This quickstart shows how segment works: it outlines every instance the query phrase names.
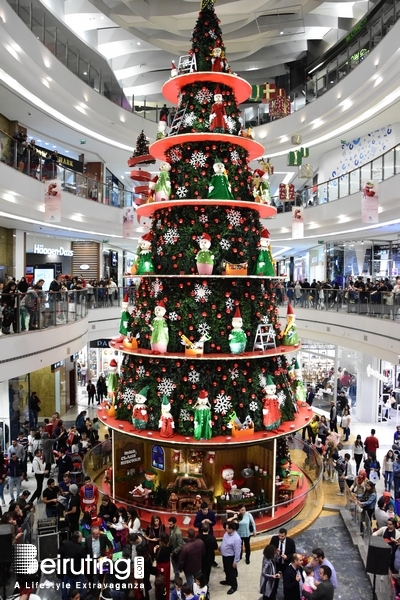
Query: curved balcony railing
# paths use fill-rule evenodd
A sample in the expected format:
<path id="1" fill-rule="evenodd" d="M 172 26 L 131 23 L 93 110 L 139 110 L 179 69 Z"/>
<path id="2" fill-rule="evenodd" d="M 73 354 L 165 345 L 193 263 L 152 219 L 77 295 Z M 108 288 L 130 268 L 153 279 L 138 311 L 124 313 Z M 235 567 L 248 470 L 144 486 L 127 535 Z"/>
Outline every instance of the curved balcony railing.
<path id="1" fill-rule="evenodd" d="M 290 453 L 293 464 L 302 470 L 301 478 L 307 478 L 307 485 L 299 486 L 305 490 L 295 494 L 296 504 L 293 499 L 278 501 L 273 504 L 266 499 L 260 503 L 259 498 L 255 498 L 255 505 L 246 508 L 254 517 L 256 528 L 259 532 L 269 530 L 265 524 L 264 515 L 273 516 L 278 509 L 280 515 L 284 516 L 285 523 L 291 521 L 299 512 L 299 503 L 303 507 L 307 501 L 310 517 L 321 496 L 320 488 L 322 484 L 323 472 L 325 468 L 321 455 L 314 450 L 316 449 L 297 436 L 289 436 Z M 102 443 L 87 452 L 83 461 L 84 472 L 97 480 L 111 464 L 111 456 L 102 451 Z M 138 506 L 126 499 L 115 496 L 111 491 L 112 500 L 119 505 L 128 506 L 133 504 L 137 508 L 141 521 L 143 530 L 150 523 L 151 517 L 155 513 L 159 515 L 165 525 L 172 514 L 178 515 L 177 511 L 166 510 L 167 506 L 156 506 L 150 507 Z M 227 519 L 226 511 L 220 513 L 215 511 L 217 522 L 214 528 L 215 532 L 222 532 L 223 526 Z M 190 519 L 190 523 L 184 526 L 193 527 L 195 512 L 181 512 L 185 517 Z M 251 478 L 246 481 L 246 486 L 251 489 Z M 165 487 L 164 497 L 167 504 L 168 493 Z M 176 474 L 171 472 L 171 481 L 175 478 Z M 108 489 L 103 489 L 100 493 L 108 493 Z M 195 495 L 193 491 L 193 501 Z"/>
<path id="2" fill-rule="evenodd" d="M 35 151 L 30 148 L 30 144 L 20 143 L 0 129 L 0 161 L 11 167 L 39 180 L 56 178 L 60 179 L 62 189 L 77 196 L 119 208 L 126 206 L 135 206 L 135 196 L 133 192 L 122 190 L 108 182 L 101 182 L 65 167 L 51 159 L 51 152 L 48 158 L 44 158 Z M 302 206 L 308 208 L 334 201 L 361 191 L 363 182 L 372 179 L 382 181 L 386 180 L 400 173 L 400 143 L 375 159 L 353 170 L 333 179 L 312 186 L 299 189 L 295 192 L 295 199 L 291 201 L 279 199 L 279 195 L 274 195 L 271 202 L 277 209 L 278 213 L 291 212 L 293 206 Z"/>

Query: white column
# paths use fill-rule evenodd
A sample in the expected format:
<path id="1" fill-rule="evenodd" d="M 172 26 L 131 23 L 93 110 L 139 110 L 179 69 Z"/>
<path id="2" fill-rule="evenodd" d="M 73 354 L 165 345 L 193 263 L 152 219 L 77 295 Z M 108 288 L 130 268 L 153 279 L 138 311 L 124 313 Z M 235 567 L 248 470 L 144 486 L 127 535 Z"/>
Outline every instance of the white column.
<path id="1" fill-rule="evenodd" d="M 14 270 L 13 275 L 17 280 L 24 276 L 25 276 L 26 249 L 25 236 L 25 232 L 20 230 L 13 230 L 13 260 Z"/>
<path id="2" fill-rule="evenodd" d="M 368 376 L 367 371 L 368 366 L 375 371 L 380 372 L 380 359 L 367 354 L 363 354 L 357 364 L 357 393 L 356 416 L 359 421 L 369 423 L 376 423 L 378 411 L 377 409 L 379 393 L 379 381 L 374 375 Z"/>
<path id="3" fill-rule="evenodd" d="M 55 412 L 56 412 L 60 413 L 61 401 L 61 387 L 60 370 L 58 370 L 53 374 L 55 375 L 54 379 L 55 393 Z"/>

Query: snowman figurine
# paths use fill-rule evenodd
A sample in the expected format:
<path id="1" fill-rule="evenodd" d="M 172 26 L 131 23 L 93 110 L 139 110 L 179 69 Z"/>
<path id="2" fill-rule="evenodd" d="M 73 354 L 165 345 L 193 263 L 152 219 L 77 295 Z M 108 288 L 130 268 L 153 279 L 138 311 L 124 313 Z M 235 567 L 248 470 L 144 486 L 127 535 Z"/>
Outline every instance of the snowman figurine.
<path id="1" fill-rule="evenodd" d="M 223 163 L 218 160 L 213 165 L 214 176 L 213 174 L 209 185 L 207 198 L 210 199 L 233 200 L 234 198 L 231 192 L 231 186 L 225 173 L 225 168 Z"/>
<path id="2" fill-rule="evenodd" d="M 155 201 L 158 202 L 169 200 L 171 192 L 171 185 L 169 173 L 171 167 L 169 163 L 163 162 L 160 166 L 160 171 L 157 182 L 155 188 Z"/>
<path id="3" fill-rule="evenodd" d="M 247 338 L 245 333 L 242 328 L 243 324 L 239 307 L 237 305 L 232 322 L 232 330 L 228 337 L 229 341 L 230 351 L 234 354 L 240 354 L 244 352 L 246 347 Z"/>
<path id="4" fill-rule="evenodd" d="M 200 250 L 196 256 L 197 266 L 197 270 L 198 274 L 203 275 L 211 275 L 213 271 L 214 261 L 214 256 L 209 249 L 211 245 L 211 239 L 210 235 L 204 232 L 199 242 Z"/>
<path id="5" fill-rule="evenodd" d="M 160 301 L 154 310 L 155 317 L 152 322 L 150 328 L 152 332 L 150 342 L 152 351 L 158 353 L 166 353 L 169 340 L 169 332 L 167 324 L 164 317 L 166 313 L 166 309 L 163 301 Z"/>
<path id="6" fill-rule="evenodd" d="M 132 421 L 133 425 L 136 430 L 145 430 L 148 420 L 147 408 L 145 404 L 147 400 L 147 393 L 149 389 L 149 386 L 144 386 L 135 396 L 135 403 L 133 407 L 132 417 Z"/>
<path id="7" fill-rule="evenodd" d="M 151 248 L 152 238 L 152 234 L 150 231 L 141 237 L 140 242 L 140 255 L 138 260 L 138 264 L 136 274 L 141 275 L 149 274 L 154 272 L 154 266 L 152 258 Z"/>

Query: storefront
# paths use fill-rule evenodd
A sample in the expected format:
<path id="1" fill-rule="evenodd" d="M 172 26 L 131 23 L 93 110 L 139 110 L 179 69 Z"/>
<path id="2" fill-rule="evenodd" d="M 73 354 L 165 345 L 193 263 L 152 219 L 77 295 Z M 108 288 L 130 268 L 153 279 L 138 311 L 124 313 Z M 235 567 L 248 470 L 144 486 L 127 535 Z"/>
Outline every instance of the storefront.
<path id="1" fill-rule="evenodd" d="M 95 382 L 100 375 L 108 376 L 109 364 L 113 357 L 120 365 L 120 353 L 109 347 L 110 338 L 105 338 L 103 339 L 93 340 L 79 352 L 78 360 L 81 366 L 87 368 L 86 382 L 90 379 Z"/>
<path id="2" fill-rule="evenodd" d="M 68 274 L 72 274 L 72 261 L 74 253 L 71 242 L 67 239 L 59 239 L 46 236 L 39 236 L 35 234 L 26 234 L 26 276 L 29 282 L 40 279 L 45 279 L 45 284 L 44 289 L 48 289 L 51 282 L 57 273 Z"/>

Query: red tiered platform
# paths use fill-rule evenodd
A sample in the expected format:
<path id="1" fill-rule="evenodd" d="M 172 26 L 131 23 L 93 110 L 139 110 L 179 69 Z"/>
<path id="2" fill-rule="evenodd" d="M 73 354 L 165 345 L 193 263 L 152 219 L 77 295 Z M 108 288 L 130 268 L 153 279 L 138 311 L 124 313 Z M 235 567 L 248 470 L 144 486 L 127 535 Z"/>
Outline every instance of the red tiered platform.
<path id="1" fill-rule="evenodd" d="M 257 159 L 264 154 L 264 146 L 250 138 L 246 138 L 238 135 L 224 134 L 215 134 L 211 132 L 205 133 L 196 133 L 180 134 L 164 137 L 154 142 L 150 147 L 152 155 L 159 160 L 165 160 L 165 154 L 172 146 L 187 144 L 191 142 L 206 142 L 215 143 L 215 136 L 218 135 L 218 142 L 231 144 L 240 146 L 248 152 L 249 156 L 249 161 Z"/>
<path id="2" fill-rule="evenodd" d="M 179 206 L 185 206 L 195 202 L 197 206 L 226 206 L 230 208 L 234 207 L 255 210 L 259 213 L 260 218 L 273 218 L 277 212 L 276 208 L 269 205 L 254 202 L 250 202 L 239 200 L 232 200 L 202 199 L 198 198 L 196 199 L 181 199 L 183 200 L 176 199 L 159 202 L 152 202 L 138 207 L 137 212 L 137 217 L 151 217 L 155 211 L 168 207 Z"/>
<path id="3" fill-rule="evenodd" d="M 180 75 L 167 81 L 162 88 L 162 93 L 170 104 L 177 104 L 181 89 L 187 85 L 201 82 L 210 83 L 219 83 L 231 88 L 235 95 L 238 104 L 241 104 L 249 98 L 251 94 L 251 86 L 248 82 L 236 75 L 231 74 L 214 72 L 209 71 L 207 72 L 196 72 Z"/>

